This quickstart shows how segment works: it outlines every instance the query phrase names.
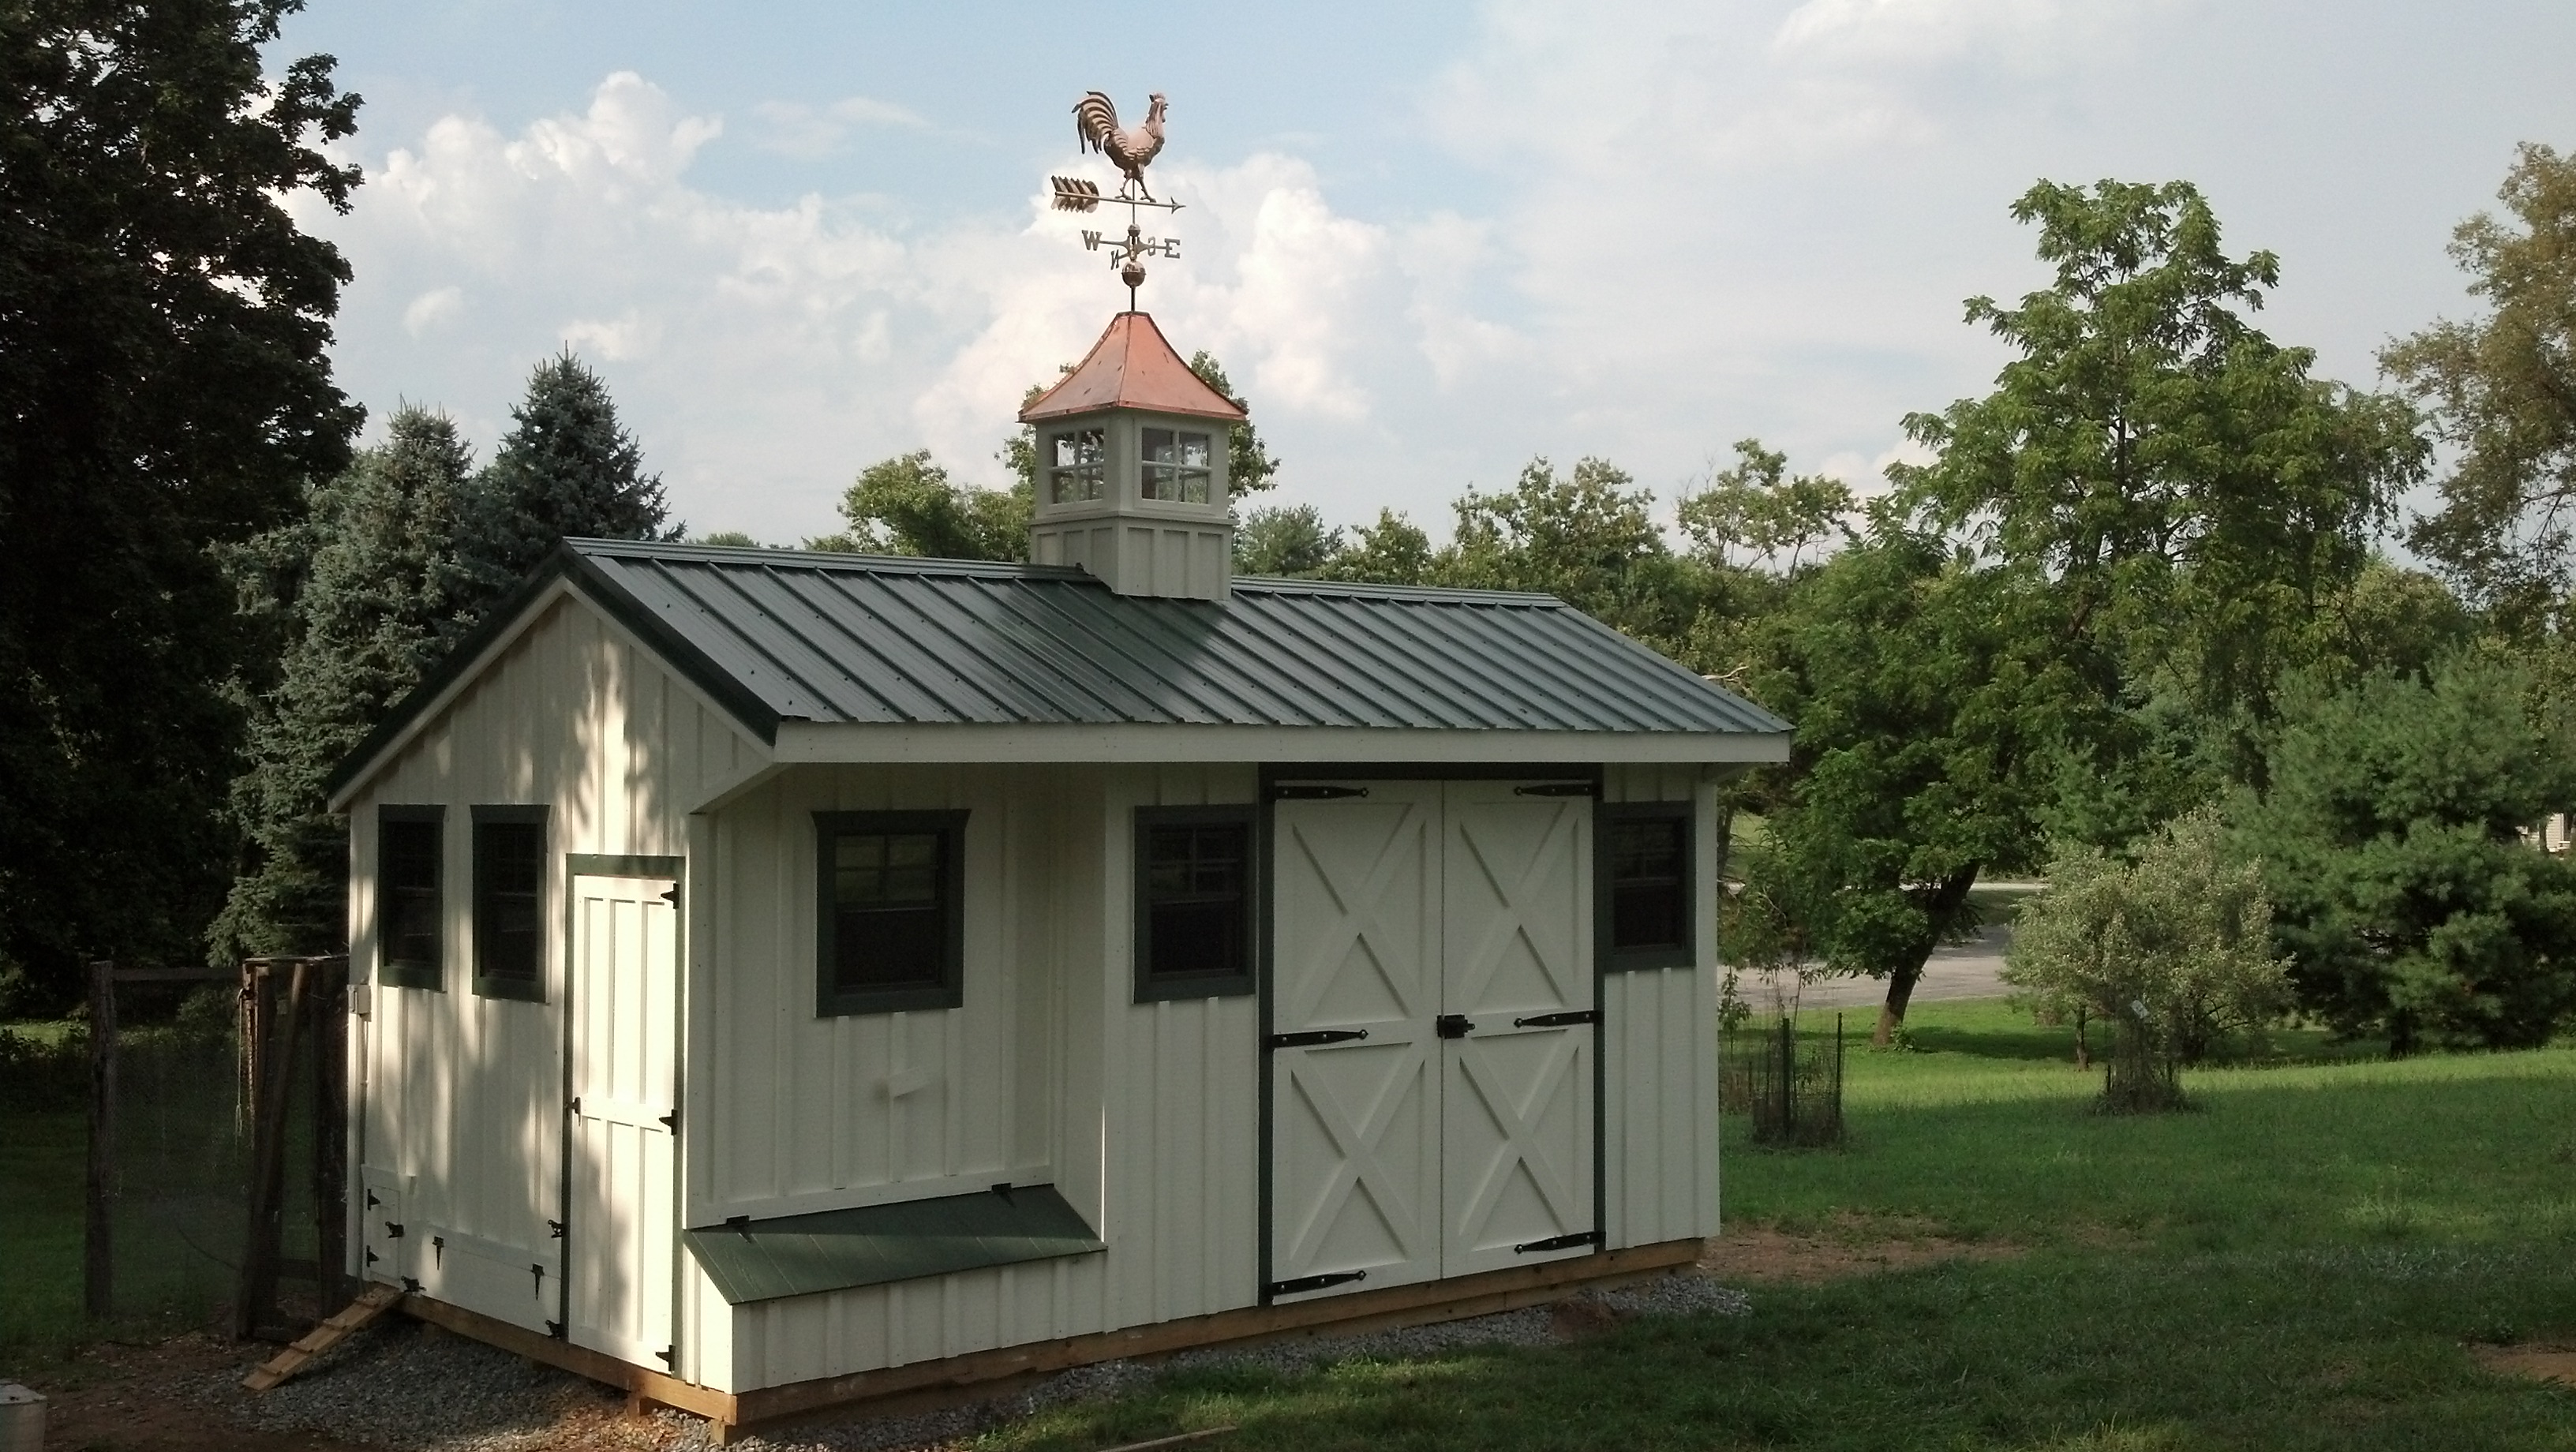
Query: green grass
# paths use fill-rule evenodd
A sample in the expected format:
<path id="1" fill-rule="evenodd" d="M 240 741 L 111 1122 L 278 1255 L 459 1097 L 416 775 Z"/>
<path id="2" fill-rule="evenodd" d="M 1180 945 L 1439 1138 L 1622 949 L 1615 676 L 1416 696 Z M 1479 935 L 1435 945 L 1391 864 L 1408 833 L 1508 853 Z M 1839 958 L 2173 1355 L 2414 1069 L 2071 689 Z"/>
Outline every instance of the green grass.
<path id="1" fill-rule="evenodd" d="M 16 1112 L 0 1117 L 0 1375 L 37 1362 L 59 1359 L 81 1336 L 83 1188 L 86 1159 L 86 1120 L 83 1111 Z"/>
<path id="2" fill-rule="evenodd" d="M 1745 1144 L 1741 1119 L 1725 1125 L 1728 1216 L 1845 1236 L 1933 1233 L 2008 1243 L 2020 1253 L 1814 1287 L 1757 1286 L 1750 1317 L 1641 1321 L 1568 1348 L 1477 1350 L 1406 1362 L 1353 1362 L 1293 1377 L 1241 1371 L 1181 1374 L 1122 1402 L 1060 1410 L 985 1438 L 991 1449 L 1082 1449 L 1229 1422 L 1229 1449 L 1510 1448 L 2119 1449 L 2576 1449 L 2576 1394 L 2486 1374 L 2464 1349 L 2467 1341 L 2576 1338 L 2576 1050 L 2387 1062 L 2307 1033 L 2278 1037 L 2274 1066 L 2187 1074 L 2195 1113 L 2118 1119 L 2088 1112 L 2099 1078 L 2071 1068 L 2072 1031 L 2036 1028 L 1998 1003 L 1918 1007 L 1912 1053 L 1851 1052 L 1846 1093 L 1853 1143 L 1840 1152 L 1772 1153 Z"/>

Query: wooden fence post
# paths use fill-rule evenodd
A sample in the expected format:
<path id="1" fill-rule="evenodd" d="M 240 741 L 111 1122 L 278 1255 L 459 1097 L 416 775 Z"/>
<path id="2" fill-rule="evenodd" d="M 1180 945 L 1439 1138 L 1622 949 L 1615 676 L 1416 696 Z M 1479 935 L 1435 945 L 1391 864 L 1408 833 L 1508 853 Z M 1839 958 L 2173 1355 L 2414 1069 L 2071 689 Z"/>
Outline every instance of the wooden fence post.
<path id="1" fill-rule="evenodd" d="M 90 1317 L 105 1319 L 113 1310 L 113 1203 L 117 1192 L 116 1159 L 117 1029 L 113 961 L 90 963 L 90 1091 L 84 1237 L 84 1306 Z"/>
<path id="2" fill-rule="evenodd" d="M 312 967 L 311 959 L 295 960 L 285 993 L 277 993 L 272 963 L 258 964 L 252 1006 L 257 1013 L 260 1031 L 251 1039 L 262 1062 L 256 1072 L 257 1099 L 254 1106 L 251 1180 L 248 1196 L 247 1234 L 234 1315 L 235 1337 L 246 1339 L 258 1333 L 263 1316 L 274 1307 L 282 1230 L 284 1140 L 293 1081 L 293 1060 L 299 1024 L 295 1006 L 304 998 Z"/>

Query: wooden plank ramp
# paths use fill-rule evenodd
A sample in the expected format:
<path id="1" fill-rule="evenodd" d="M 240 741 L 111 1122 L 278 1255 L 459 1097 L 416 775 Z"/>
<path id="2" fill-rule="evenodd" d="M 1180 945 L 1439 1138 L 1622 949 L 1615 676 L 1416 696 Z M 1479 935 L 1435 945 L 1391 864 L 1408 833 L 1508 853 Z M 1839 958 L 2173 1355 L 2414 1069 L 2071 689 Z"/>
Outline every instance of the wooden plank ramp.
<path id="1" fill-rule="evenodd" d="M 267 1391 L 296 1375 L 323 1352 L 386 1314 L 400 1303 L 403 1293 L 398 1287 L 372 1283 L 350 1304 L 245 1376 L 243 1386 L 253 1391 Z"/>

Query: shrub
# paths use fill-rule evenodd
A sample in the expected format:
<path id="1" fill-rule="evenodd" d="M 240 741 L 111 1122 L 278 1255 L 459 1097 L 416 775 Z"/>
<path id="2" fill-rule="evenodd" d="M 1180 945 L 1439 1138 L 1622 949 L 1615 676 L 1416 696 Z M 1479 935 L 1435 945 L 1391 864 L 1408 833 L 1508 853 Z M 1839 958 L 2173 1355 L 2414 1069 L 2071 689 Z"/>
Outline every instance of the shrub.
<path id="1" fill-rule="evenodd" d="M 2149 842 L 2135 863 L 2123 863 L 2091 848 L 2061 851 L 2051 868 L 2049 890 L 2022 906 L 2004 975 L 2025 1003 L 2041 1012 L 2098 1017 L 2114 1024 L 2114 1045 L 2106 1070 L 2103 1107 L 2122 1112 L 2180 1107 L 2179 1066 L 2205 1058 L 2225 1037 L 2256 1036 L 2290 1005 L 2285 961 L 2271 955 L 2271 912 L 2258 865 L 2230 863 L 2224 851 L 2224 828 L 2215 811 L 2203 808 L 2176 820 Z"/>

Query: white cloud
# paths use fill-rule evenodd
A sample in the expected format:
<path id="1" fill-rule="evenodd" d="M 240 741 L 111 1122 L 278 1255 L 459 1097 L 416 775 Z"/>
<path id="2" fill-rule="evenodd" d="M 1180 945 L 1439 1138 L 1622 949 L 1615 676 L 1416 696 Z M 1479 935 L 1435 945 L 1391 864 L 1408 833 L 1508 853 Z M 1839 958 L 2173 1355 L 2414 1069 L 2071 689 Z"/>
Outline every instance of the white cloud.
<path id="1" fill-rule="evenodd" d="M 451 285 L 419 294 L 404 308 L 402 319 L 404 329 L 416 339 L 442 324 L 455 318 L 463 308 L 463 293 L 461 288 Z"/>
<path id="2" fill-rule="evenodd" d="M 870 128 L 925 130 L 931 124 L 917 113 L 896 103 L 855 95 L 821 106 L 798 102 L 766 102 L 754 108 L 762 123 L 754 142 L 763 149 L 798 158 L 815 158 L 830 155 L 845 148 L 853 131 Z"/>

